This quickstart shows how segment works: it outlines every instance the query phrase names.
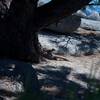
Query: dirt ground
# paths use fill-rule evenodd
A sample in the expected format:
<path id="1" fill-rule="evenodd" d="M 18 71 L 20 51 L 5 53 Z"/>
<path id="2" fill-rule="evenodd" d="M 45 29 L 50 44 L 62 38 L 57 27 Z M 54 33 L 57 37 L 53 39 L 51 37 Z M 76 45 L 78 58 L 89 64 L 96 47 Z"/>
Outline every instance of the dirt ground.
<path id="1" fill-rule="evenodd" d="M 53 35 L 43 34 L 45 33 L 39 35 L 39 39 L 42 46 L 43 47 L 49 49 L 55 49 L 57 56 L 61 56 L 61 58 L 55 59 L 47 59 L 43 61 L 39 64 L 35 65 L 35 68 L 38 74 L 38 78 L 41 86 L 41 89 L 42 91 L 50 96 L 50 100 L 93 100 L 89 98 L 90 99 L 85 98 L 88 97 L 85 95 L 90 94 L 88 95 L 90 98 L 91 91 L 92 91 L 94 95 L 98 89 L 98 84 L 100 84 L 100 55 L 99 50 L 98 52 L 100 46 L 96 43 L 100 43 L 99 42 L 100 39 L 96 39 L 99 38 L 99 35 L 96 38 L 93 34 L 93 37 L 89 36 L 86 35 L 86 37 L 82 35 L 84 33 L 87 33 L 82 31 L 82 34 L 80 35 L 76 36 L 79 38 L 79 37 L 83 37 L 79 39 L 79 41 L 80 43 L 76 42 L 76 40 L 78 39 L 74 37 L 77 35 L 70 36 L 74 39 L 77 39 L 74 41 L 72 39 L 73 45 L 69 42 L 69 52 L 67 54 L 68 47 L 67 43 L 68 35 L 67 37 L 63 35 L 57 36 L 58 35 Z M 79 56 L 75 55 L 70 55 L 70 52 L 72 52 L 76 54 L 78 51 L 78 53 L 82 51 Z M 79 46 L 83 46 L 82 48 L 77 50 L 74 52 L 73 51 Z M 83 41 L 88 41 L 88 43 L 79 45 Z M 88 50 L 87 46 L 88 48 L 89 46 L 89 53 L 85 52 L 85 50 Z M 95 49 L 95 44 L 97 44 L 98 46 Z M 93 42 L 94 40 L 94 43 L 92 45 L 91 43 Z M 76 44 L 76 46 L 74 48 L 75 42 Z M 92 33 L 89 30 L 90 34 Z M 92 41 L 92 42 L 89 42 L 89 40 Z M 91 51 L 91 50 L 93 50 L 92 54 Z M 79 32 L 80 34 L 80 29 Z M 71 47 L 72 45 L 72 48 L 70 48 Z M 92 99 L 95 100 L 97 99 Z M 85 47 L 86 45 L 86 49 Z M 65 49 L 65 51 L 63 50 Z M 95 51 L 96 49 L 96 53 Z M 60 50 L 60 54 L 59 52 Z M 97 100 L 99 100 L 98 98 Z M 63 52 L 64 51 L 64 54 Z M 63 58 L 65 59 L 62 59 Z"/>
<path id="2" fill-rule="evenodd" d="M 69 60 L 67 61 L 47 60 L 43 62 L 39 63 L 41 64 L 36 65 L 36 69 L 38 73 L 38 77 L 40 81 L 41 86 L 41 90 L 50 95 L 51 100 L 66 100 L 69 92 L 70 94 L 71 86 L 72 88 L 73 93 L 77 93 L 79 97 L 78 98 L 77 100 L 86 100 L 83 95 L 88 91 L 88 86 L 89 88 L 90 83 L 89 83 L 91 79 L 95 79 L 96 81 L 100 79 L 100 54 L 94 54 L 96 55 L 85 56 L 77 57 L 71 56 L 67 56 L 65 57 Z M 69 98 L 68 100 L 70 100 Z M 72 100 L 74 100 L 73 98 Z"/>

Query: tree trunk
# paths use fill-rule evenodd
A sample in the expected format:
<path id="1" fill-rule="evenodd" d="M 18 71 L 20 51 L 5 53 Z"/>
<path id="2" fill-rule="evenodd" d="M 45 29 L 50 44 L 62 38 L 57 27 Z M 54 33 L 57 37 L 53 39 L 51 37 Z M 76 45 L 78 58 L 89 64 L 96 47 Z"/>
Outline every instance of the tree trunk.
<path id="1" fill-rule="evenodd" d="M 4 22 L 2 23 L 4 26 L 4 30 L 3 28 L 4 32 L 2 33 L 1 34 L 0 45 L 2 48 L 0 50 L 0 56 L 4 58 L 9 58 L 14 59 L 31 62 L 38 62 L 39 60 L 39 52 L 38 37 L 36 33 L 36 29 L 34 27 L 34 23 L 33 25 L 34 20 L 34 16 L 37 5 L 37 0 L 13 0 L 11 4 L 10 8 L 6 17 L 5 18 Z M 4 24 L 5 22 L 5 26 Z M 6 37 L 3 37 L 4 36 Z"/>
<path id="2" fill-rule="evenodd" d="M 3 58 L 8 58 L 20 60 L 27 62 L 39 62 L 39 56 L 40 54 L 39 49 L 38 35 L 36 32 L 40 29 L 47 25 L 56 21 L 66 16 L 68 16 L 82 7 L 89 3 L 90 0 L 53 0 L 49 3 L 41 7 L 38 7 L 37 9 L 37 1 L 39 0 L 12 0 L 10 7 L 7 13 L 3 19 L 0 23 L 1 30 L 0 31 L 0 47 L 1 45 L 0 52 L 0 57 Z"/>

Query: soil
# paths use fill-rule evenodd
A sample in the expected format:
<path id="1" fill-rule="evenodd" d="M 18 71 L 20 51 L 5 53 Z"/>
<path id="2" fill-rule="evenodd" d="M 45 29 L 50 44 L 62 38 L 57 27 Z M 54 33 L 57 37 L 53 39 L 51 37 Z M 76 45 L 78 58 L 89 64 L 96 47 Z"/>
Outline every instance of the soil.
<path id="1" fill-rule="evenodd" d="M 47 37 L 41 39 L 42 47 L 46 48 L 47 45 L 48 51 L 50 51 L 49 54 L 47 52 L 43 60 L 38 64 L 30 65 L 32 64 L 27 65 L 31 68 L 35 69 L 38 75 L 39 82 L 41 89 L 41 91 L 47 95 L 48 95 L 48 100 L 86 100 L 85 97 L 86 93 L 91 91 L 90 87 L 94 88 L 93 87 L 91 84 L 91 80 L 95 81 L 97 85 L 98 84 L 100 83 L 100 53 L 98 52 L 92 53 L 94 54 L 75 56 L 70 55 L 67 53 L 61 53 L 50 50 L 50 49 L 54 48 L 54 50 L 57 50 L 57 45 L 52 45 L 52 44 L 57 41 L 52 42 L 48 45 L 49 44 L 45 44 L 49 42 Z M 14 100 L 16 96 L 16 94 L 14 94 L 16 91 L 16 87 L 18 91 L 21 91 L 22 85 L 12 80 L 10 76 L 10 80 L 8 77 L 0 77 L 0 100 Z M 10 65 L 12 68 L 8 68 L 7 71 L 10 72 L 8 71 L 12 72 L 12 69 L 14 69 L 14 66 L 10 64 Z M 0 76 L 4 69 L 0 64 L 1 69 L 0 70 Z M 73 96 L 77 98 L 78 99 L 71 99 Z M 21 64 L 19 64 L 19 68 L 21 68 Z M 1 90 L 6 90 L 6 93 Z M 25 69 L 25 65 L 24 68 L 20 69 L 22 70 Z M 61 38 L 61 39 L 66 40 L 65 38 Z M 26 69 L 25 73 L 28 71 Z M 45 39 L 47 39 L 46 42 L 45 41 Z M 20 76 L 16 77 L 17 78 Z M 42 34 L 41 36 L 43 36 Z M 51 36 L 50 38 L 52 38 Z M 17 62 L 16 64 L 18 64 Z M 56 38 L 55 39 L 56 41 Z M 73 48 L 74 50 L 74 47 Z"/>
<path id="2" fill-rule="evenodd" d="M 62 61 L 64 60 L 59 61 L 55 60 L 48 60 L 48 59 L 44 62 L 39 63 L 41 64 L 36 65 L 36 69 L 38 73 L 38 77 L 40 81 L 41 85 L 41 90 L 45 92 L 51 96 L 49 97 L 53 97 L 52 98 L 51 100 L 66 100 L 66 97 L 68 93 L 65 91 L 68 91 L 70 86 L 73 85 L 75 85 L 77 89 L 73 92 L 83 91 L 83 92 L 88 90 L 89 80 L 93 79 L 91 78 L 96 78 L 94 79 L 99 80 L 100 78 L 100 54 L 94 54 L 96 55 L 85 56 L 77 57 L 71 56 L 67 56 L 65 57 L 69 60 L 67 61 Z M 81 100 L 80 98 L 79 100 Z"/>

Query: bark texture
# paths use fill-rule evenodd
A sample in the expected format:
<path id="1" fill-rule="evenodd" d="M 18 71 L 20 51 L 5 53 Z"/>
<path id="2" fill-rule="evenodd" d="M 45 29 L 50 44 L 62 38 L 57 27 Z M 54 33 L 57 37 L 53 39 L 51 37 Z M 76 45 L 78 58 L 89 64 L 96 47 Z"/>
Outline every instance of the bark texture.
<path id="1" fill-rule="evenodd" d="M 7 14 L 4 19 L 1 26 L 4 25 L 3 28 L 3 32 L 2 30 L 1 35 L 0 44 L 2 48 L 0 50 L 0 55 L 1 57 L 14 59 L 26 61 L 31 62 L 38 62 L 39 60 L 38 43 L 38 38 L 36 32 L 36 30 L 34 28 L 34 17 L 37 5 L 37 0 L 13 0 L 10 6 L 10 8 L 7 13 Z"/>

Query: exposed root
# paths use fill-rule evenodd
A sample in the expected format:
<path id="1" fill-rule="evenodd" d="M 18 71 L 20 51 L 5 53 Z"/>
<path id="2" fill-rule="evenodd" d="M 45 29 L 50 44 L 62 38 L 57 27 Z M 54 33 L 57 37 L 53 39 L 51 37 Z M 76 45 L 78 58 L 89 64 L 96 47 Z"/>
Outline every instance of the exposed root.
<path id="1" fill-rule="evenodd" d="M 56 54 L 54 54 L 55 49 L 51 49 L 47 50 L 46 48 L 43 48 L 41 55 L 42 55 L 42 59 L 44 62 L 45 58 L 51 60 L 64 61 L 69 61 L 66 57 Z"/>

